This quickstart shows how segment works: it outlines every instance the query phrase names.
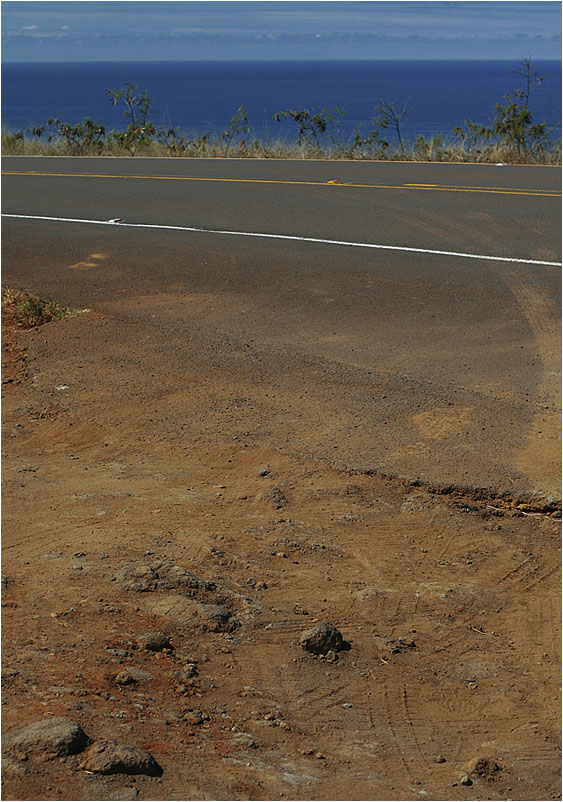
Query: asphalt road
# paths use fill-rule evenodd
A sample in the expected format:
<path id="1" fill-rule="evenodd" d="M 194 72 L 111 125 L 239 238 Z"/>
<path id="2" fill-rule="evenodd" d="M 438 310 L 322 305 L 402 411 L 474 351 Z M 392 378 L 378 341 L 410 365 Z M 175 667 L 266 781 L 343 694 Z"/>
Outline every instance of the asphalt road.
<path id="1" fill-rule="evenodd" d="M 559 168 L 392 163 L 209 160 L 36 158 L 11 157 L 3 159 L 3 214 L 25 218 L 3 217 L 3 282 L 58 297 L 75 305 L 136 317 L 140 323 L 154 322 L 155 299 L 189 297 L 210 300 L 197 306 L 197 331 L 217 340 L 217 369 L 230 370 L 225 351 L 249 342 L 265 356 L 260 381 L 300 385 L 297 376 L 320 407 L 326 402 L 342 409 L 347 422 L 332 446 L 343 464 L 448 482 L 558 493 L 560 264 L 560 172 Z M 177 359 L 187 358 L 184 324 L 166 314 L 163 302 L 158 337 Z M 320 426 L 317 456 L 335 457 L 323 443 Z M 120 217 L 125 224 L 99 225 L 69 220 L 104 221 Z M 340 371 L 328 389 L 323 374 Z M 272 237 L 250 237 L 218 232 L 276 235 Z M 206 231 L 169 230 L 161 225 Z"/>

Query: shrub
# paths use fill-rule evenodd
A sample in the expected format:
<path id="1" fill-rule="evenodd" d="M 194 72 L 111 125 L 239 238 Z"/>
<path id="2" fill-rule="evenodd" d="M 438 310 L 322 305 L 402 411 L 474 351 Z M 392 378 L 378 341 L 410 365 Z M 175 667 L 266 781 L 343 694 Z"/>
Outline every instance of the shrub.
<path id="1" fill-rule="evenodd" d="M 3 324 L 17 328 L 32 328 L 52 321 L 74 316 L 80 314 L 79 310 L 66 307 L 56 300 L 43 298 L 27 292 L 2 288 L 2 318 Z"/>

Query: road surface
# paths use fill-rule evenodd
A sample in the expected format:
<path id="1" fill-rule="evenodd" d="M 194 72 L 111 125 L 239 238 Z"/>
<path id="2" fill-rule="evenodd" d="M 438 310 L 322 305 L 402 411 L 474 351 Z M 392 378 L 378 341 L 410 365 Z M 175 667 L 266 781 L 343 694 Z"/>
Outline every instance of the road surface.
<path id="1" fill-rule="evenodd" d="M 166 299 L 157 315 L 158 336 L 180 361 L 186 357 L 185 326 L 196 323 L 200 334 L 218 338 L 217 361 L 228 374 L 227 350 L 250 347 L 261 354 L 261 380 L 331 408 L 325 420 L 307 416 L 303 425 L 317 429 L 315 453 L 344 465 L 437 482 L 551 494 L 559 492 L 560 172 L 558 168 L 392 163 L 10 157 L 3 162 L 3 212 L 3 216 L 4 282 L 53 295 L 75 305 L 136 316 L 140 322 L 155 321 L 149 299 Z M 194 298 L 189 319 L 173 318 L 173 298 Z M 97 225 L 117 218 L 122 223 Z"/>

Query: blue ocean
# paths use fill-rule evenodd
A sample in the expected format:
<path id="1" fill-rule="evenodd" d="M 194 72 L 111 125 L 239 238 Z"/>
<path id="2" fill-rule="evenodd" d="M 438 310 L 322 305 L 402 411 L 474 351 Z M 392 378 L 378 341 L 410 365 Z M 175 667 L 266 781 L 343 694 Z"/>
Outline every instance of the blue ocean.
<path id="1" fill-rule="evenodd" d="M 513 73 L 518 63 L 493 61 L 211 61 L 63 63 L 3 63 L 2 68 L 2 130 L 24 130 L 54 117 L 73 124 L 88 116 L 112 129 L 125 129 L 123 111 L 111 105 L 105 90 L 122 88 L 126 82 L 148 91 L 152 102 L 150 118 L 158 125 L 172 127 L 185 136 L 194 137 L 205 132 L 217 137 L 226 128 L 241 103 L 245 107 L 251 129 L 250 137 L 266 142 L 293 137 L 292 123 L 274 121 L 274 114 L 285 109 L 317 109 L 338 107 L 342 113 L 331 133 L 346 142 L 358 128 L 366 136 L 373 127 L 370 122 L 378 96 L 399 109 L 408 104 L 400 125 L 404 140 L 412 140 L 419 134 L 429 137 L 439 133 L 450 139 L 452 129 L 470 119 L 476 122 L 488 122 L 495 103 L 502 101 L 504 95 L 522 86 L 522 79 Z M 536 61 L 533 65 L 546 79 L 540 91 L 533 92 L 530 105 L 535 122 L 548 121 L 555 139 L 561 137 L 561 61 Z"/>

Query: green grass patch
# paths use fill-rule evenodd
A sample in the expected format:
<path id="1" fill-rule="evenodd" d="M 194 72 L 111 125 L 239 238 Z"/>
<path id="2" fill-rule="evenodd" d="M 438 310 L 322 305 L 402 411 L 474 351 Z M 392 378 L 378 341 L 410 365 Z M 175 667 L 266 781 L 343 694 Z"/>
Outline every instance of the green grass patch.
<path id="1" fill-rule="evenodd" d="M 6 288 L 2 288 L 1 302 L 3 326 L 22 329 L 28 329 L 54 321 L 76 316 L 89 310 L 78 310 L 65 306 L 55 299 L 47 299 L 25 291 Z"/>

